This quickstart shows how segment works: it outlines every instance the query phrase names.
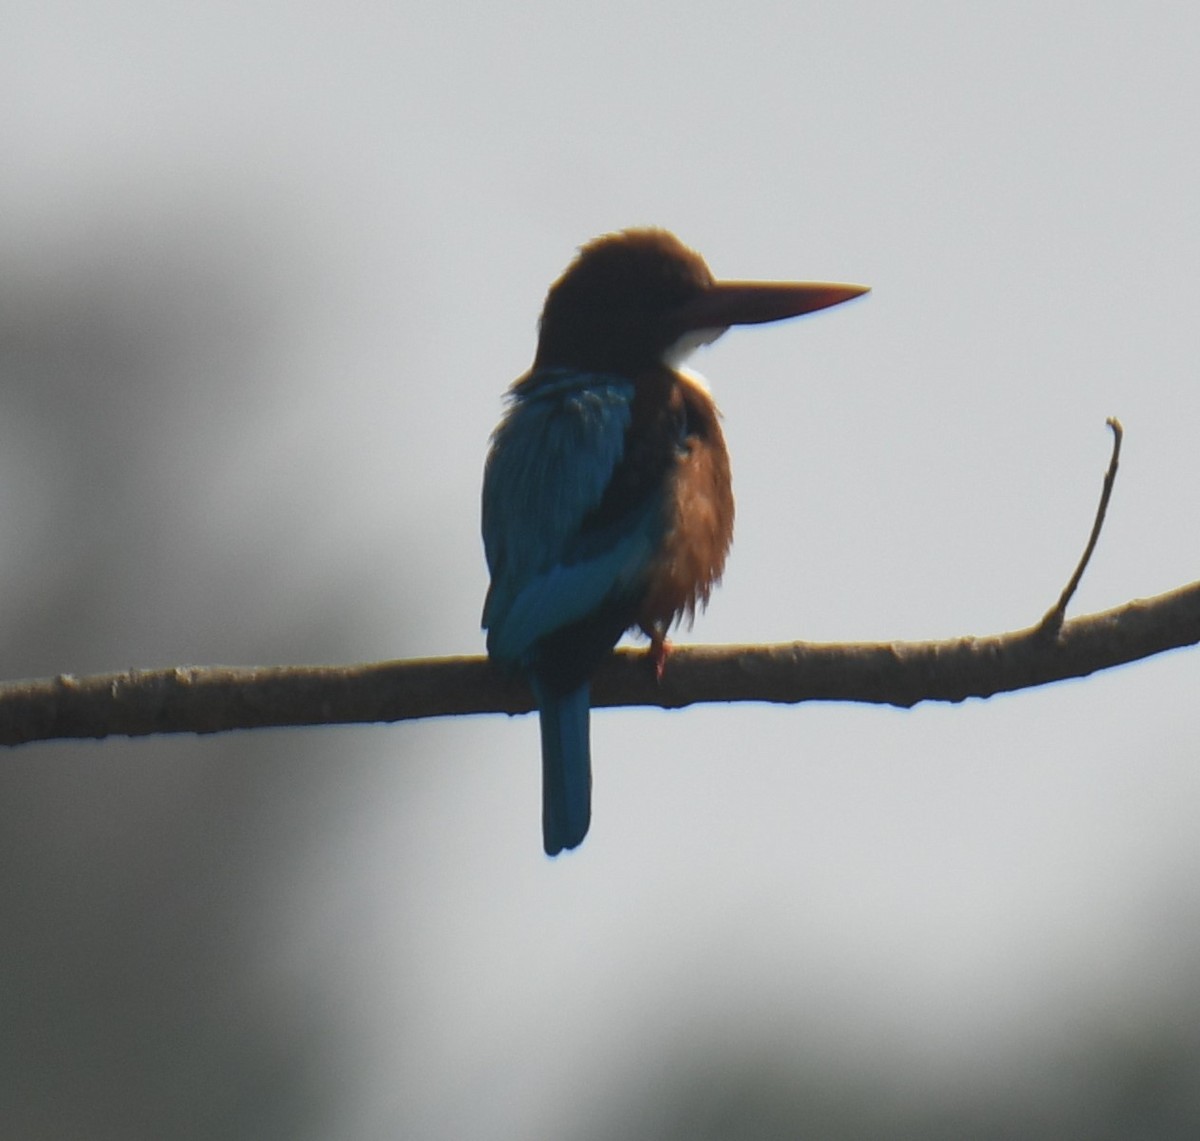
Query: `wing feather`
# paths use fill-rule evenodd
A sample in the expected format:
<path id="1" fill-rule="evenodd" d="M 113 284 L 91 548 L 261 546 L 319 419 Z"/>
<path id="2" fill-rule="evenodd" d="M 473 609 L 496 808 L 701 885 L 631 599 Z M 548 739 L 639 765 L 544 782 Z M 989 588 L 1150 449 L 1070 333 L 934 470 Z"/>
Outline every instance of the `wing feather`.
<path id="1" fill-rule="evenodd" d="M 502 661 L 521 661 L 541 637 L 586 616 L 609 598 L 635 588 L 650 561 L 659 536 L 661 512 L 651 499 L 600 531 L 585 529 L 586 518 L 598 507 L 624 453 L 626 436 L 632 417 L 634 385 L 621 377 L 544 369 L 514 385 L 512 405 L 494 435 L 486 467 L 483 494 L 483 536 L 492 583 L 483 612 L 490 654 Z"/>

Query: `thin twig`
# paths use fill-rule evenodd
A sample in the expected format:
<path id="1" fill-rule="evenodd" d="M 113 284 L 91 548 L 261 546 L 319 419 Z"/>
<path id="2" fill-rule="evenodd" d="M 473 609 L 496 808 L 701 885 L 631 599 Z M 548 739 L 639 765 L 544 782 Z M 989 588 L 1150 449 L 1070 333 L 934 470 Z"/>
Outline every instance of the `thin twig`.
<path id="1" fill-rule="evenodd" d="M 1079 563 L 1056 603 L 1045 615 L 1038 626 L 1039 634 L 1052 637 L 1057 636 L 1062 627 L 1069 602 L 1078 587 L 1095 548 L 1103 525 L 1117 472 L 1124 428 L 1116 417 L 1109 417 L 1105 422 L 1113 433 L 1113 444 L 1110 463 L 1104 479 L 1103 488 L 1090 536 Z"/>

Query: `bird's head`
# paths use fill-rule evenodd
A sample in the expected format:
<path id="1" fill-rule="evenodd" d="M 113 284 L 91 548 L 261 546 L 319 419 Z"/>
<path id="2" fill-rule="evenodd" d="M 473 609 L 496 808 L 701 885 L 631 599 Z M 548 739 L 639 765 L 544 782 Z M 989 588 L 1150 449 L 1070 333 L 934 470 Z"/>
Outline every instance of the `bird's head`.
<path id="1" fill-rule="evenodd" d="M 644 228 L 611 233 L 588 243 L 549 290 L 543 310 L 535 368 L 570 367 L 627 373 L 680 356 L 676 349 L 715 339 L 731 325 L 764 323 L 798 315 L 840 303 L 867 291 L 865 286 L 826 283 L 717 281 L 701 256 L 664 229 Z"/>

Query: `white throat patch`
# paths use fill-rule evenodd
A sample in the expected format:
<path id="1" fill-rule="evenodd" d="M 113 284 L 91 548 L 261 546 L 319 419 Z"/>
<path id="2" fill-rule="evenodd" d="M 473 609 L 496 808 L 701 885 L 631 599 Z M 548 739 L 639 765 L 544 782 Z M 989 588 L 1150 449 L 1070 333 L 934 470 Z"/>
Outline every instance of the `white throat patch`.
<path id="1" fill-rule="evenodd" d="M 725 332 L 727 327 L 713 327 L 687 331 L 663 351 L 662 362 L 670 368 L 678 368 L 697 348 L 710 344 L 716 340 Z"/>

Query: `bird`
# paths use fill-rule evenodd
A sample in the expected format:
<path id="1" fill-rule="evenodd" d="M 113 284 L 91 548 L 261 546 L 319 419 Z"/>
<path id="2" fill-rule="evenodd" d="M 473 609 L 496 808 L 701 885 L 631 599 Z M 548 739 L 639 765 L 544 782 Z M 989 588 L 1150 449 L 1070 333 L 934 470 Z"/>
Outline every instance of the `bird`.
<path id="1" fill-rule="evenodd" d="M 492 665 L 528 678 L 540 715 L 543 848 L 548 857 L 579 846 L 589 829 L 591 812 L 590 677 L 627 630 L 649 636 L 651 660 L 661 680 L 671 627 L 703 608 L 721 577 L 732 539 L 734 511 L 730 464 L 716 405 L 699 378 L 680 367 L 691 349 L 714 340 L 731 327 L 777 321 L 839 304 L 869 290 L 853 284 L 717 280 L 700 255 L 663 228 L 630 228 L 587 242 L 546 294 L 532 367 L 509 388 L 507 407 L 489 442 L 482 491 L 482 536 L 490 580 L 481 620 Z"/>

